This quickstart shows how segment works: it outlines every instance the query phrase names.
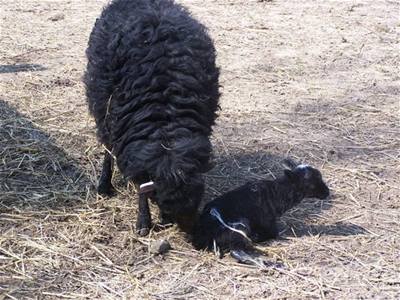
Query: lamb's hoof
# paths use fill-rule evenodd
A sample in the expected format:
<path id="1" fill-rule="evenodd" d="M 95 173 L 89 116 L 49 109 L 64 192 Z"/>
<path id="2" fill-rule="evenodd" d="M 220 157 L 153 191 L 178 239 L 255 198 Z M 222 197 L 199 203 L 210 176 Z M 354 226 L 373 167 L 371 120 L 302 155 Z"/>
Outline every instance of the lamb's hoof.
<path id="1" fill-rule="evenodd" d="M 284 268 L 284 265 L 280 263 L 275 262 L 271 262 L 263 259 L 263 256 L 252 253 L 249 253 L 243 250 L 230 250 L 230 255 L 240 263 L 249 265 L 253 265 L 263 269 L 267 268 L 282 269 Z"/>
<path id="2" fill-rule="evenodd" d="M 111 185 L 99 184 L 98 188 L 97 189 L 97 193 L 102 196 L 105 197 L 112 197 L 116 195 L 116 191 L 114 187 Z"/>
<path id="3" fill-rule="evenodd" d="M 264 268 L 265 266 L 265 261 L 256 255 L 247 252 L 243 250 L 231 250 L 230 253 L 230 255 L 240 263 L 244 264 L 257 266 L 261 268 Z"/>

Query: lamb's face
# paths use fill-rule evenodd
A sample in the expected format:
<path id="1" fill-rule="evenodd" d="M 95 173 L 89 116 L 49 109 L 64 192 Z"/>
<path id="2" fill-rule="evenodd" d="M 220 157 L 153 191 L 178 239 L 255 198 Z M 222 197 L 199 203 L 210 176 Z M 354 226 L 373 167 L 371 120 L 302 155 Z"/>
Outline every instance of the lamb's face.
<path id="1" fill-rule="evenodd" d="M 192 175 L 183 181 L 173 184 L 162 182 L 157 183 L 156 196 L 157 203 L 161 211 L 172 219 L 183 231 L 190 232 L 196 220 L 198 207 L 204 193 L 204 182 L 201 175 Z"/>
<path id="2" fill-rule="evenodd" d="M 314 198 L 324 199 L 328 197 L 330 193 L 329 189 L 323 180 L 320 171 L 307 165 L 300 165 L 295 168 L 295 173 L 297 173 L 299 177 L 299 181 L 305 194 L 305 197 Z"/>

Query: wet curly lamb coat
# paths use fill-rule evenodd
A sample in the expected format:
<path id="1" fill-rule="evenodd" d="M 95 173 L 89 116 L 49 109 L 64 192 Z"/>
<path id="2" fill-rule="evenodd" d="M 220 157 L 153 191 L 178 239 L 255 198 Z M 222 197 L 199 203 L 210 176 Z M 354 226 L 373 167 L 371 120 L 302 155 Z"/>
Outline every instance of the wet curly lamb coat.
<path id="1" fill-rule="evenodd" d="M 89 109 L 96 121 L 98 138 L 108 150 L 105 154 L 98 190 L 102 194 L 111 194 L 113 188 L 111 184 L 112 170 L 115 158 L 118 167 L 124 176 L 138 185 L 151 181 L 154 181 L 154 192 L 139 194 L 139 215 L 137 221 L 137 228 L 141 234 L 147 234 L 151 221 L 147 199 L 150 195 L 159 206 L 162 219 L 175 222 L 185 231 L 190 231 L 204 188 L 204 182 L 201 174 L 208 170 L 212 147 L 209 140 L 218 107 L 218 69 L 215 63 L 215 49 L 205 27 L 193 18 L 186 9 L 170 0 L 114 0 L 105 8 L 95 24 L 90 37 L 87 51 L 88 65 L 84 78 Z"/>

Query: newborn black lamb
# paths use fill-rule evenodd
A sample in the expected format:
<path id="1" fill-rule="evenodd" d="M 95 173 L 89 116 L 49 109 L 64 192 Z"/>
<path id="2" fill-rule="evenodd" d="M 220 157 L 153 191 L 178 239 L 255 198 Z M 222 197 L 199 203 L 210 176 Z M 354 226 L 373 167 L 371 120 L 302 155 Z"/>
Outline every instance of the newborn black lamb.
<path id="1" fill-rule="evenodd" d="M 261 242 L 278 236 L 277 220 L 285 212 L 301 202 L 305 198 L 314 198 L 324 199 L 329 196 L 329 189 L 323 180 L 320 171 L 307 165 L 302 164 L 297 166 L 292 166 L 285 170 L 283 176 L 274 180 L 264 180 L 248 183 L 217 198 L 206 205 L 195 226 L 192 243 L 196 249 L 204 249 L 218 251 L 220 256 L 229 251 L 231 255 L 240 262 L 256 263 L 250 254 L 254 248 L 251 242 Z"/>

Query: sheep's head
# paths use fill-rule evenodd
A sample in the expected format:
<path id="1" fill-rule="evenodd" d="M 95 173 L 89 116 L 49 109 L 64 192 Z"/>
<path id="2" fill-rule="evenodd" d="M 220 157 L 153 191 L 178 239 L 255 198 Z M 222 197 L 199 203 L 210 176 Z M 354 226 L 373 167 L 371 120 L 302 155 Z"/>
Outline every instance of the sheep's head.
<path id="1" fill-rule="evenodd" d="M 169 219 L 177 223 L 183 231 L 190 232 L 195 221 L 198 211 L 198 207 L 204 192 L 204 181 L 201 174 L 207 171 L 210 167 L 211 145 L 207 136 L 193 134 L 188 132 L 189 137 L 179 137 L 169 143 L 169 148 L 162 147 L 163 155 L 161 159 L 157 161 L 157 165 L 155 169 L 154 179 L 156 186 L 156 200 L 159 207 L 163 214 L 168 215 Z M 187 133 L 184 129 L 182 133 Z"/>
<path id="2" fill-rule="evenodd" d="M 308 165 L 302 164 L 295 167 L 291 166 L 285 170 L 285 174 L 289 179 L 295 183 L 297 187 L 301 190 L 306 198 L 315 198 L 324 199 L 328 197 L 330 193 L 329 189 L 323 180 L 320 171 Z"/>
<path id="3" fill-rule="evenodd" d="M 156 182 L 155 198 L 160 209 L 164 214 L 168 215 L 171 220 L 172 221 L 176 222 L 181 229 L 186 232 L 191 232 L 192 229 L 195 222 L 200 202 L 204 193 L 204 181 L 201 174 L 191 174 L 183 179 L 175 181 L 161 180 Z"/>

